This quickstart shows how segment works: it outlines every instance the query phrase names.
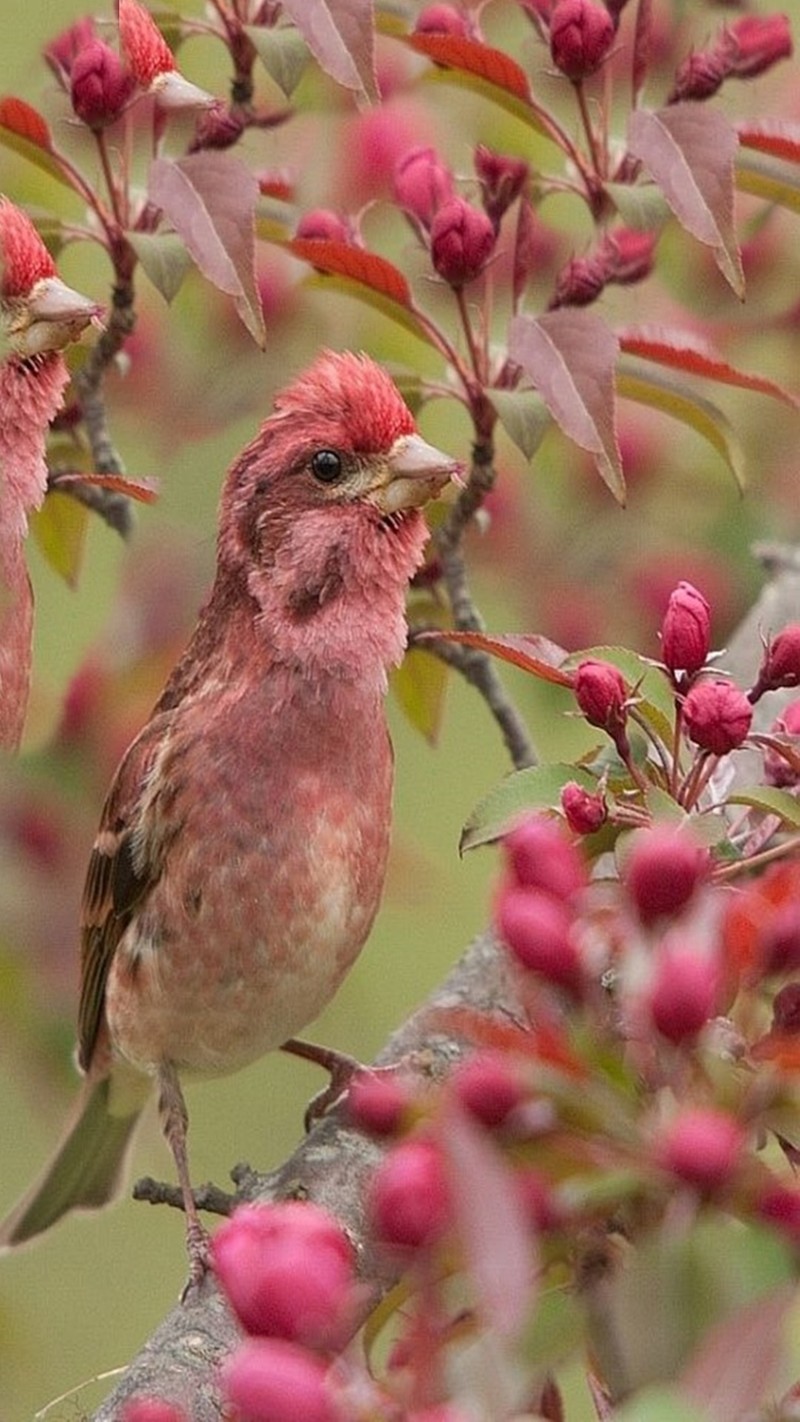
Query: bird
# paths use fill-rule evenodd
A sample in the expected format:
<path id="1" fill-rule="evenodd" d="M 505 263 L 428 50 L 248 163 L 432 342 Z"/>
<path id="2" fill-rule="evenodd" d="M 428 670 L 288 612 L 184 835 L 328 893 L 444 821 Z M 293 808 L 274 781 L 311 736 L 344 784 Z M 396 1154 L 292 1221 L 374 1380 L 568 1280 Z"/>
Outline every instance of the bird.
<path id="1" fill-rule="evenodd" d="M 24 552 L 29 513 L 41 505 L 47 489 L 45 443 L 49 424 L 62 405 L 69 374 L 61 349 L 79 337 L 87 326 L 99 316 L 99 305 L 67 286 L 58 276 L 54 261 L 28 215 L 6 197 L 0 195 L 0 747 L 16 750 L 22 737 L 29 691 L 33 621 L 33 600 Z"/>
<path id="2" fill-rule="evenodd" d="M 424 440 L 388 372 L 363 353 L 325 351 L 274 400 L 273 412 L 231 466 L 220 497 L 215 576 L 192 636 L 145 725 L 121 759 L 108 793 L 91 853 L 82 902 L 78 1064 L 84 1076 L 76 1111 L 49 1165 L 0 1228 L 0 1248 L 22 1244 L 74 1209 L 100 1207 L 115 1195 L 135 1124 L 156 1082 L 163 1131 L 172 1150 L 185 1214 L 190 1288 L 209 1268 L 209 1245 L 191 1189 L 182 1078 L 223 1076 L 292 1041 L 331 999 L 368 936 L 381 899 L 390 840 L 393 753 L 384 709 L 388 671 L 405 653 L 407 585 L 422 561 L 428 533 L 422 507 L 459 474 L 460 465 Z"/>

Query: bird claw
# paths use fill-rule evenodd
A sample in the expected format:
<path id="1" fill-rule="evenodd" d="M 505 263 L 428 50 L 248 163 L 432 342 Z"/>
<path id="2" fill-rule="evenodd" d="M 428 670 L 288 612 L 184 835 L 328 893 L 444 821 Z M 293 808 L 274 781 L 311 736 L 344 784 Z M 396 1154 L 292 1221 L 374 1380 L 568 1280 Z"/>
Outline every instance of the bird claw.
<path id="1" fill-rule="evenodd" d="M 330 1079 L 328 1085 L 311 1099 L 304 1114 L 304 1127 L 307 1133 L 324 1116 L 346 1091 L 354 1074 L 364 1068 L 356 1058 L 327 1047 L 293 1038 L 283 1044 L 281 1050 L 317 1064 L 329 1073 Z"/>
<path id="2" fill-rule="evenodd" d="M 199 1292 L 207 1275 L 213 1271 L 210 1236 L 203 1226 L 196 1220 L 188 1220 L 186 1231 L 186 1244 L 189 1261 L 189 1275 L 180 1296 L 180 1302 L 184 1304 L 190 1301 L 195 1293 Z"/>

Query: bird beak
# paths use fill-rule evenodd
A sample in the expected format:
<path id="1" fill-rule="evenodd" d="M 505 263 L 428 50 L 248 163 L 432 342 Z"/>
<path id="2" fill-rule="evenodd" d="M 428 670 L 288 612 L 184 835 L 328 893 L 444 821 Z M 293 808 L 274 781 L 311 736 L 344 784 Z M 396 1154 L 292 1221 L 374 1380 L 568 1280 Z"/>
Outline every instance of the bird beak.
<path id="1" fill-rule="evenodd" d="M 19 316 L 12 325 L 11 338 L 15 353 L 25 358 L 60 349 L 78 338 L 86 327 L 100 316 L 102 307 L 69 287 L 56 276 L 41 279 L 33 287 L 26 300 L 20 306 Z"/>
<path id="2" fill-rule="evenodd" d="M 416 434 L 400 436 L 391 447 L 378 479 L 369 491 L 372 500 L 384 514 L 388 514 L 423 505 L 438 494 L 448 482 L 459 474 L 461 467 L 459 463 L 429 444 Z"/>

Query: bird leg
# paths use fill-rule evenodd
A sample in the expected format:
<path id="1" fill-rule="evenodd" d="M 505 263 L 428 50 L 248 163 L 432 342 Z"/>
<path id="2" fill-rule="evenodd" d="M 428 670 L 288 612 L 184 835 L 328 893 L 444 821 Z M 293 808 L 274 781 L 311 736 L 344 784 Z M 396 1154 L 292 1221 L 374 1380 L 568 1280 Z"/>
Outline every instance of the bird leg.
<path id="1" fill-rule="evenodd" d="M 159 1109 L 163 1132 L 173 1154 L 186 1218 L 186 1244 L 190 1268 L 189 1280 L 181 1296 L 183 1301 L 194 1286 L 198 1288 L 210 1267 L 209 1236 L 200 1220 L 190 1180 L 187 1145 L 188 1113 L 176 1069 L 172 1062 L 162 1062 L 158 1070 L 159 1092 Z"/>
<path id="2" fill-rule="evenodd" d="M 355 1072 L 363 1070 L 362 1064 L 355 1058 L 331 1048 L 292 1037 L 282 1044 L 281 1050 L 317 1064 L 330 1074 L 329 1084 L 311 1099 L 304 1115 L 304 1125 L 307 1132 L 346 1091 Z"/>

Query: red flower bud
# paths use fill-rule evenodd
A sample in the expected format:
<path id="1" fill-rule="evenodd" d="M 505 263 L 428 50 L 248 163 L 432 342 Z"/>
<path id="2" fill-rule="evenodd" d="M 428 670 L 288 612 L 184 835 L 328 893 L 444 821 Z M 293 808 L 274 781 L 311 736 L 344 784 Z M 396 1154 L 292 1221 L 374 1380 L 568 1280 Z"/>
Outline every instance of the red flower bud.
<path id="1" fill-rule="evenodd" d="M 498 1051 L 487 1050 L 476 1053 L 459 1067 L 452 1078 L 452 1088 L 457 1098 L 467 1111 L 488 1128 L 500 1127 L 523 1098 L 522 1088 L 517 1075 L 504 1055 Z"/>
<path id="2" fill-rule="evenodd" d="M 752 708 L 746 696 L 732 681 L 722 678 L 698 681 L 691 689 L 683 702 L 683 717 L 689 736 L 702 749 L 717 755 L 724 755 L 740 746 L 748 735 L 752 720 Z"/>
<path id="3" fill-rule="evenodd" d="M 794 764 L 773 746 L 765 746 L 763 752 L 764 780 L 769 784 L 779 788 L 790 788 L 800 784 L 800 766 Z M 772 725 L 769 733 L 778 736 L 791 736 L 800 737 L 800 700 L 796 700 L 788 705 Z M 797 756 L 800 761 L 800 741 L 798 741 Z"/>
<path id="4" fill-rule="evenodd" d="M 121 1422 L 188 1422 L 187 1415 L 181 1407 L 158 1398 L 149 1396 L 131 1398 L 124 1404 L 121 1415 Z"/>
<path id="5" fill-rule="evenodd" d="M 628 285 L 643 279 L 650 274 L 653 264 L 653 255 L 658 239 L 658 233 L 638 231 L 634 229 L 620 227 L 609 233 L 602 244 L 607 270 L 606 280 L 617 284 Z"/>
<path id="6" fill-rule="evenodd" d="M 760 1217 L 796 1241 L 800 1238 L 800 1190 L 776 1182 L 768 1184 L 759 1198 L 757 1207 Z"/>
<path id="7" fill-rule="evenodd" d="M 557 898 L 568 899 L 587 883 L 586 867 L 580 852 L 564 833 L 558 822 L 544 815 L 529 815 L 504 838 L 504 846 L 514 878 L 519 886 L 541 890 Z"/>
<path id="8" fill-rule="evenodd" d="M 295 235 L 300 238 L 315 240 L 330 240 L 348 243 L 350 239 L 350 234 L 347 222 L 335 212 L 331 210 L 319 208 L 310 211 L 302 216 L 298 224 Z"/>
<path id="9" fill-rule="evenodd" d="M 96 38 L 96 32 L 94 22 L 90 17 L 81 19 L 63 31 L 44 48 L 43 56 L 63 88 L 68 89 L 72 67 L 77 56 L 86 46 Z"/>
<path id="10" fill-rule="evenodd" d="M 380 1074 L 366 1070 L 356 1072 L 350 1083 L 347 1095 L 347 1110 L 349 1118 L 357 1128 L 372 1135 L 380 1137 L 393 1135 L 400 1130 L 410 1105 L 410 1097 L 407 1087 L 393 1075 Z"/>
<path id="11" fill-rule="evenodd" d="M 657 1146 L 656 1154 L 662 1167 L 703 1194 L 717 1193 L 728 1185 L 739 1161 L 744 1145 L 744 1133 L 742 1128 L 732 1117 L 716 1109 L 690 1107 L 676 1117 L 663 1132 Z"/>
<path id="12" fill-rule="evenodd" d="M 792 982 L 784 986 L 775 996 L 772 1009 L 773 1013 L 771 1028 L 775 1033 L 790 1035 L 800 1034 L 800 983 Z"/>
<path id="13" fill-rule="evenodd" d="M 510 950 L 524 966 L 553 984 L 576 994 L 580 991 L 583 976 L 580 953 L 571 933 L 572 918 L 564 903 L 544 892 L 507 885 L 501 892 L 497 905 L 495 919 L 498 933 Z"/>
<path id="14" fill-rule="evenodd" d="M 353 1252 L 341 1228 L 324 1210 L 312 1204 L 292 1201 L 273 1205 L 242 1206 L 217 1230 L 212 1243 L 215 1273 L 245 1329 L 251 1333 L 296 1341 L 312 1347 L 326 1346 L 334 1338 L 350 1301 L 353 1278 Z"/>
<path id="15" fill-rule="evenodd" d="M 673 87 L 668 99 L 668 104 L 687 100 L 701 101 L 713 96 L 719 89 L 728 72 L 724 58 L 716 52 L 711 50 L 693 53 L 681 62 L 676 72 Z"/>
<path id="16" fill-rule="evenodd" d="M 607 808 L 602 794 L 588 792 L 575 782 L 570 782 L 563 787 L 561 794 L 561 806 L 568 825 L 573 832 L 581 835 L 594 833 L 605 823 L 607 816 Z"/>
<path id="17" fill-rule="evenodd" d="M 766 646 L 755 684 L 750 693 L 750 700 L 754 702 L 767 691 L 800 685 L 800 624 L 792 624 L 783 629 Z"/>
<path id="18" fill-rule="evenodd" d="M 237 1349 L 223 1365 L 221 1379 L 225 1397 L 233 1406 L 241 1422 L 335 1422 L 340 1415 L 326 1383 L 327 1367 L 323 1362 L 298 1345 L 275 1339 L 250 1339 Z"/>
<path id="19" fill-rule="evenodd" d="M 662 1036 L 675 1044 L 693 1039 L 715 1012 L 719 988 L 719 974 L 717 966 L 699 947 L 666 945 L 661 947 L 649 995 L 649 1010 L 653 1023 Z"/>
<path id="20" fill-rule="evenodd" d="M 766 15 L 743 15 L 725 28 L 721 47 L 727 58 L 729 75 L 740 78 L 755 77 L 765 72 L 781 59 L 790 57 L 793 51 L 790 22 L 787 16 L 782 14 Z"/>
<path id="21" fill-rule="evenodd" d="M 800 967 L 800 905 L 791 901 L 776 908 L 762 920 L 758 937 L 758 943 L 761 972 L 766 975 L 797 971 Z"/>
<path id="22" fill-rule="evenodd" d="M 75 115 L 90 128 L 98 130 L 117 120 L 129 100 L 135 86 L 133 78 L 124 68 L 116 52 L 100 39 L 91 39 L 77 55 L 71 67 L 70 86 L 71 102 Z"/>
<path id="23" fill-rule="evenodd" d="M 484 209 L 495 227 L 499 224 L 504 214 L 519 195 L 528 176 L 529 168 L 525 161 L 496 153 L 480 143 L 475 150 L 474 159 L 475 169 L 481 185 L 481 192 Z"/>
<path id="24" fill-rule="evenodd" d="M 550 48 L 553 61 L 559 70 L 574 82 L 579 82 L 595 72 L 606 56 L 614 39 L 614 23 L 606 7 L 597 0 L 557 0 L 550 17 Z"/>
<path id="25" fill-rule="evenodd" d="M 595 254 L 586 257 L 570 259 L 557 275 L 554 295 L 549 305 L 551 310 L 567 306 L 585 306 L 591 304 L 602 292 L 607 280 L 607 265 L 601 254 Z"/>
<path id="26" fill-rule="evenodd" d="M 459 288 L 476 278 L 486 265 L 495 245 L 495 229 L 487 216 L 460 197 L 453 196 L 437 210 L 431 226 L 431 256 L 435 271 L 452 287 Z"/>
<path id="27" fill-rule="evenodd" d="M 244 130 L 244 119 L 239 113 L 232 111 L 224 101 L 217 100 L 207 108 L 199 112 L 195 125 L 195 131 L 190 150 L 194 152 L 210 149 L 225 150 L 236 143 Z"/>
<path id="28" fill-rule="evenodd" d="M 710 649 L 710 607 L 704 596 L 689 582 L 680 582 L 670 596 L 662 624 L 661 633 L 662 652 L 664 663 L 672 673 L 684 672 L 691 676 L 704 665 Z"/>
<path id="29" fill-rule="evenodd" d="M 469 32 L 466 18 L 462 12 L 449 4 L 435 3 L 425 7 L 420 13 L 414 27 L 414 33 L 421 34 L 443 34 L 464 37 L 468 36 Z"/>
<path id="30" fill-rule="evenodd" d="M 580 709 L 589 724 L 607 730 L 612 735 L 624 727 L 627 716 L 626 704 L 628 695 L 626 683 L 620 671 L 612 664 L 593 659 L 585 659 L 578 667 L 574 677 L 573 690 Z"/>
<path id="31" fill-rule="evenodd" d="M 429 229 L 437 211 L 454 193 L 453 178 L 449 168 L 441 161 L 432 147 L 414 147 L 398 161 L 395 167 L 393 179 L 393 191 L 396 202 L 425 229 Z"/>
<path id="32" fill-rule="evenodd" d="M 435 1242 L 446 1230 L 450 1217 L 450 1199 L 441 1158 L 433 1141 L 421 1138 L 410 1138 L 393 1149 L 378 1168 L 373 1181 L 371 1196 L 371 1212 L 377 1234 L 388 1244 L 415 1249 Z"/>
<path id="33" fill-rule="evenodd" d="M 638 831 L 632 838 L 632 846 L 624 868 L 623 876 L 627 891 L 643 923 L 650 924 L 661 916 L 677 914 L 686 906 L 698 887 L 707 877 L 709 869 L 709 853 L 698 844 L 689 831 L 664 825 Z"/>

